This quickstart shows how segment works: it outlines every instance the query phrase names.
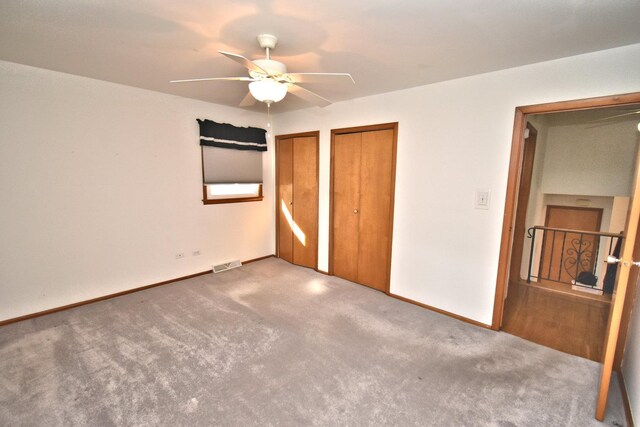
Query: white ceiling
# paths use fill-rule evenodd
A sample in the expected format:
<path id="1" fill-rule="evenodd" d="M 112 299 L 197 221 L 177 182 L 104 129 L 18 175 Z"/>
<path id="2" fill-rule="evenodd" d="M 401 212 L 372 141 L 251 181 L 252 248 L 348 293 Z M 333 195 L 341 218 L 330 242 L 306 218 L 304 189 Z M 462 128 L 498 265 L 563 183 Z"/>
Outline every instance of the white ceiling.
<path id="1" fill-rule="evenodd" d="M 181 1 L 159 0 L 2 0 L 0 4 L 0 59 L 236 107 L 248 91 L 245 82 L 215 82 L 170 84 L 168 80 L 220 76 L 245 76 L 246 72 L 242 67 L 218 54 L 217 50 L 226 50 L 257 59 L 264 56 L 254 37 L 261 33 L 272 33 L 281 39 L 272 58 L 286 62 L 290 72 L 350 72 L 357 84 L 322 85 L 316 84 L 305 86 L 334 101 L 339 101 L 527 64 L 631 44 L 640 43 L 640 0 L 330 0 L 312 1 L 290 0 L 185 0 Z M 289 95 L 273 109 L 280 112 L 309 107 L 306 103 Z"/>

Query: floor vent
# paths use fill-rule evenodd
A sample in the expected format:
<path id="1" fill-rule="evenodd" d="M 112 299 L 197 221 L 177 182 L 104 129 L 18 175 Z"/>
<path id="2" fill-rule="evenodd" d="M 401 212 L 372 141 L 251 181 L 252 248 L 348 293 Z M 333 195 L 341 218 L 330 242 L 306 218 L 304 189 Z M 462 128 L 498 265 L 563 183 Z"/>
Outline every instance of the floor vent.
<path id="1" fill-rule="evenodd" d="M 234 261 L 213 266 L 213 271 L 214 273 L 218 273 L 235 268 L 239 267 L 243 264 L 238 260 L 234 260 Z"/>

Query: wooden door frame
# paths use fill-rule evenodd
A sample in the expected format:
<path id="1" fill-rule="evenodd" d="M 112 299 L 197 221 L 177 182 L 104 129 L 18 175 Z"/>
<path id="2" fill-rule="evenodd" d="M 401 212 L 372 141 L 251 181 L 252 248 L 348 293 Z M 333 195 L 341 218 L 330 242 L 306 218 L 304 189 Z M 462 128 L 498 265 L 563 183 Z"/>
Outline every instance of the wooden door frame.
<path id="1" fill-rule="evenodd" d="M 516 107 L 510 157 L 499 258 L 492 324 L 491 328 L 499 331 L 504 311 L 504 295 L 508 286 L 510 265 L 511 250 L 513 241 L 513 229 L 518 189 L 518 181 L 522 166 L 522 159 L 524 144 L 524 132 L 527 114 L 551 113 L 578 110 L 583 110 L 634 104 L 640 104 L 640 92 L 625 94 Z M 603 420 L 606 401 L 602 393 L 603 388 L 608 387 L 611 369 L 622 360 L 628 327 L 628 323 L 623 324 L 624 319 L 628 322 L 631 309 L 633 308 L 634 286 L 626 287 L 625 283 L 626 292 L 621 295 L 623 305 L 622 313 L 618 313 L 619 331 L 616 327 L 615 338 L 607 337 L 605 343 L 605 359 L 602 373 L 596 418 Z M 628 234 L 626 238 L 636 241 L 640 238 L 637 220 L 631 221 L 634 212 L 630 212 L 626 225 Z M 631 268 L 628 281 L 635 284 L 638 276 L 638 268 Z M 610 341 L 614 341 L 613 346 L 613 357 L 607 357 L 607 348 Z M 630 298 L 625 298 L 628 292 Z"/>
<path id="2" fill-rule="evenodd" d="M 508 285 L 511 251 L 513 240 L 513 228 L 516 210 L 519 177 L 521 172 L 524 143 L 524 130 L 526 126 L 526 115 L 591 109 L 640 103 L 640 92 L 626 94 L 557 102 L 516 107 L 515 114 L 508 175 L 499 258 L 492 324 L 490 329 L 499 330 L 504 310 L 504 302 L 503 298 Z"/>
<path id="3" fill-rule="evenodd" d="M 514 232 L 522 232 L 521 236 L 514 240 L 512 248 L 512 262 L 510 264 L 510 277 L 516 275 L 518 280 L 520 279 L 520 274 L 522 263 L 522 258 L 524 251 L 524 233 L 526 230 L 526 220 L 528 201 L 530 195 L 531 183 L 535 162 L 535 156 L 537 141 L 537 130 L 532 124 L 527 122 L 526 129 L 529 129 L 529 137 L 524 139 L 523 152 L 523 161 L 518 189 L 518 208 L 515 214 Z M 525 170 L 524 163 L 529 161 L 530 165 L 529 170 Z M 525 198 L 520 198 L 522 191 L 526 194 Z M 527 177 L 524 172 L 529 172 Z M 515 260 L 513 257 L 515 253 Z"/>
<path id="4" fill-rule="evenodd" d="M 275 173 L 275 231 L 276 235 L 275 248 L 274 252 L 276 257 L 279 257 L 279 249 L 280 245 L 279 232 L 279 220 L 278 201 L 280 197 L 279 186 L 279 165 L 278 161 L 279 143 L 282 140 L 303 137 L 315 137 L 316 153 L 316 208 L 317 215 L 316 222 L 319 218 L 319 140 L 320 130 L 297 133 L 278 135 L 275 136 Z M 317 270 L 319 248 L 316 246 L 315 266 L 315 270 Z M 319 234 L 318 232 L 319 224 L 317 225 L 315 235 L 317 243 Z"/>
<path id="5" fill-rule="evenodd" d="M 329 234 L 328 275 L 334 275 L 333 257 L 334 249 L 334 215 L 333 211 L 334 205 L 333 197 L 334 189 L 334 167 L 335 137 L 342 134 L 355 133 L 383 130 L 393 130 L 392 153 L 392 163 L 390 201 L 389 238 L 387 274 L 384 293 L 390 295 L 390 282 L 392 251 L 394 216 L 396 177 L 397 150 L 398 122 L 387 123 L 336 129 L 331 129 L 330 162 L 330 194 L 329 203 Z"/>

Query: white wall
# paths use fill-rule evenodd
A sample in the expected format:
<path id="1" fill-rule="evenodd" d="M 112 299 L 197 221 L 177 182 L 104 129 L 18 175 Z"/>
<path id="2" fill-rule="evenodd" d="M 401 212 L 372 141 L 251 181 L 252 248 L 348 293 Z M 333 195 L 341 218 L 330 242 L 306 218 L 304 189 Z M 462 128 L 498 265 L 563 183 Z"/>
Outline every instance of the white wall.
<path id="1" fill-rule="evenodd" d="M 264 127 L 265 115 L 6 62 L 0 62 L 0 192 L 2 200 L 0 215 L 0 315 L 2 320 L 211 269 L 212 263 L 238 258 L 244 260 L 272 254 L 274 246 L 272 164 L 270 156 L 265 155 L 265 201 L 259 202 L 204 206 L 202 202 L 200 154 L 196 118 L 206 118 L 238 125 Z M 186 254 L 185 259 L 174 259 L 178 251 Z M 200 250 L 201 256 L 191 256 L 193 250 Z"/>
<path id="2" fill-rule="evenodd" d="M 640 44 L 625 47 L 449 81 L 411 89 L 334 104 L 324 109 L 315 108 L 278 115 L 277 133 L 282 134 L 315 130 L 320 130 L 320 180 L 319 269 L 326 270 L 328 266 L 329 173 L 330 129 L 397 121 L 399 127 L 391 292 L 486 324 L 491 324 L 496 281 L 500 240 L 515 106 L 526 105 L 640 91 Z M 479 188 L 492 189 L 490 210 L 473 210 L 474 191 Z"/>
<path id="3" fill-rule="evenodd" d="M 549 194 L 572 194 L 602 196 L 629 196 L 634 168 L 636 149 L 636 123 L 622 122 L 596 127 L 592 124 L 552 126 L 547 129 L 546 147 L 541 192 Z"/>
<path id="4" fill-rule="evenodd" d="M 629 399 L 633 419 L 637 424 L 640 414 L 640 311 L 637 300 L 632 312 L 632 316 L 630 322 L 622 367 L 622 370 Z M 637 282 L 635 286 L 640 286 Z"/>

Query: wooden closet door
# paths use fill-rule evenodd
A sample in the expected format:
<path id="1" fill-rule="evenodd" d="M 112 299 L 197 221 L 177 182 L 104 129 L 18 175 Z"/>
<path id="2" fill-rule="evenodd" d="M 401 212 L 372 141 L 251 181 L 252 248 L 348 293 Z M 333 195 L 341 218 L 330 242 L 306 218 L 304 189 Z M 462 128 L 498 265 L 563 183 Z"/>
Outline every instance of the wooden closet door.
<path id="1" fill-rule="evenodd" d="M 293 262 L 293 218 L 292 214 L 293 180 L 293 139 L 285 139 L 279 141 L 277 154 L 278 160 L 278 198 L 277 202 L 278 222 L 278 256 L 286 261 Z"/>
<path id="2" fill-rule="evenodd" d="M 360 192 L 360 211 L 358 257 L 358 282 L 382 291 L 386 291 L 388 276 L 390 246 L 391 224 L 390 220 L 392 195 L 393 155 L 393 130 L 381 130 L 362 133 L 361 153 Z"/>
<path id="3" fill-rule="evenodd" d="M 318 219 L 317 166 L 317 141 L 315 137 L 296 137 L 293 142 L 293 207 L 292 211 L 294 220 L 293 241 L 293 263 L 298 265 L 315 268 L 317 261 L 317 223 Z"/>
<path id="4" fill-rule="evenodd" d="M 358 133 L 336 135 L 334 140 L 333 177 L 333 234 L 332 238 L 333 246 L 333 274 L 351 281 L 358 281 L 358 243 L 361 161 L 362 134 Z"/>

